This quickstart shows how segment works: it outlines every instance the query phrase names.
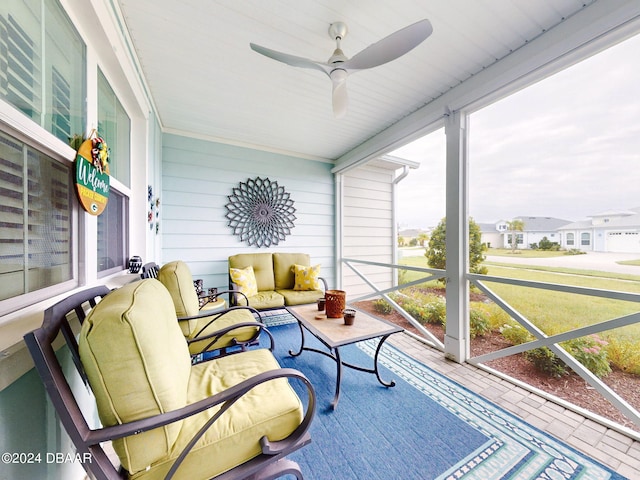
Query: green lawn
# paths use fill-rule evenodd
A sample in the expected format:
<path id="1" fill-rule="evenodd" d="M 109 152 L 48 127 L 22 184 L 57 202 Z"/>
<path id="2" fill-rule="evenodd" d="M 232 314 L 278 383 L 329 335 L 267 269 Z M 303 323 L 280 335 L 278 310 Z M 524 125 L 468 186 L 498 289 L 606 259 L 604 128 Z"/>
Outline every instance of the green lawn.
<path id="1" fill-rule="evenodd" d="M 632 260 L 615 262 L 621 265 L 625 265 L 640 266 L 640 259 L 636 260 Z"/>
<path id="2" fill-rule="evenodd" d="M 487 286 L 509 304 L 548 334 L 558 333 L 582 326 L 595 324 L 605 320 L 640 311 L 640 303 L 628 302 L 514 286 L 489 282 Z M 585 272 L 578 270 L 563 269 L 561 273 L 550 267 L 540 267 L 533 269 L 521 265 L 487 264 L 489 275 L 534 281 L 636 293 L 640 293 L 640 276 L 624 275 L 601 272 Z M 604 334 L 603 335 L 640 343 L 640 323 Z M 405 257 L 400 263 L 406 265 L 427 267 L 426 257 Z M 416 272 L 406 272 L 402 281 L 406 282 L 426 276 Z"/>
<path id="3" fill-rule="evenodd" d="M 513 257 L 522 258 L 547 258 L 554 257 L 563 256 L 567 253 L 564 251 L 551 251 L 535 250 L 525 249 L 513 251 L 511 249 L 489 248 L 485 253 L 486 255 L 495 256 Z"/>

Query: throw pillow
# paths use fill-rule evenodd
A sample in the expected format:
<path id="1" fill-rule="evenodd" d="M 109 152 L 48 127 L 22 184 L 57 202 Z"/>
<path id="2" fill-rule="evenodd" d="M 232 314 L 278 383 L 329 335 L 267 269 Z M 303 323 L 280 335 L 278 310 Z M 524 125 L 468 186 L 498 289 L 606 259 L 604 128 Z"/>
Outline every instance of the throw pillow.
<path id="1" fill-rule="evenodd" d="M 237 285 L 240 291 L 248 297 L 254 296 L 258 293 L 256 280 L 254 271 L 252 266 L 249 266 L 242 269 L 234 268 L 230 268 L 230 274 L 232 282 Z"/>
<path id="2" fill-rule="evenodd" d="M 320 274 L 320 264 L 313 266 L 305 266 L 294 264 L 292 267 L 295 277 L 294 290 L 303 291 L 314 290 L 318 290 L 321 288 L 318 281 Z"/>

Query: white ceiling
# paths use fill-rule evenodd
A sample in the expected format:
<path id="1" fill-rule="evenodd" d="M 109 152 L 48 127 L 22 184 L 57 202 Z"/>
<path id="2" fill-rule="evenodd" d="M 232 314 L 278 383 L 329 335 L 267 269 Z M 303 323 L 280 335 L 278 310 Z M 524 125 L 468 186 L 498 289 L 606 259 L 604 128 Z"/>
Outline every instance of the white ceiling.
<path id="1" fill-rule="evenodd" d="M 335 160 L 382 131 L 502 59 L 594 2 L 590 0 L 398 0 L 391 1 L 353 0 L 118 0 L 119 4 L 163 129 L 312 158 Z M 345 118 L 335 119 L 331 110 L 331 81 L 319 71 L 291 67 L 258 54 L 249 48 L 250 42 L 286 53 L 323 61 L 330 57 L 335 46 L 328 34 L 329 25 L 337 20 L 347 23 L 350 32 L 341 44 L 348 58 L 393 32 L 423 18 L 431 20 L 434 32 L 425 42 L 401 58 L 377 68 L 356 73 L 348 78 L 349 110 Z"/>

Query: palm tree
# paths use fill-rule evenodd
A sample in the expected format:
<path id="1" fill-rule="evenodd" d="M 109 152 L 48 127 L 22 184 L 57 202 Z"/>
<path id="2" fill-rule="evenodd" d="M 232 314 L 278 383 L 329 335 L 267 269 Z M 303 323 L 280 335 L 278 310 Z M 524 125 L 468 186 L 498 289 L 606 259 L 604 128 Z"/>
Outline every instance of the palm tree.
<path id="1" fill-rule="evenodd" d="M 426 233 L 422 232 L 418 234 L 417 239 L 419 245 L 424 247 L 426 243 L 427 243 L 429 239 L 429 235 Z"/>
<path id="2" fill-rule="evenodd" d="M 511 237 L 511 241 L 512 253 L 514 253 L 517 248 L 517 236 L 516 232 L 523 232 L 525 224 L 523 220 L 519 219 L 515 219 L 507 222 L 507 226 L 509 233 Z"/>

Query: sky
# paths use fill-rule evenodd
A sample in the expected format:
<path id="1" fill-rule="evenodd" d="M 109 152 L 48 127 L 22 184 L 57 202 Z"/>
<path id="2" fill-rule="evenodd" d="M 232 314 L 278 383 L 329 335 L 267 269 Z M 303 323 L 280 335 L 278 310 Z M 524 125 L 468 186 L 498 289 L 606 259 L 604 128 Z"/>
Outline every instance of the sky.
<path id="1" fill-rule="evenodd" d="M 522 216 L 546 216 L 572 221 L 585 220 L 588 216 L 609 210 L 626 210 L 640 206 L 640 60 L 640 34 L 471 115 L 469 152 L 470 214 L 478 223 L 490 223 Z M 390 153 L 395 156 L 420 162 L 420 167 L 399 183 L 398 200 L 398 221 L 401 228 L 424 228 L 435 226 L 445 214 L 445 138 L 442 129 Z"/>

